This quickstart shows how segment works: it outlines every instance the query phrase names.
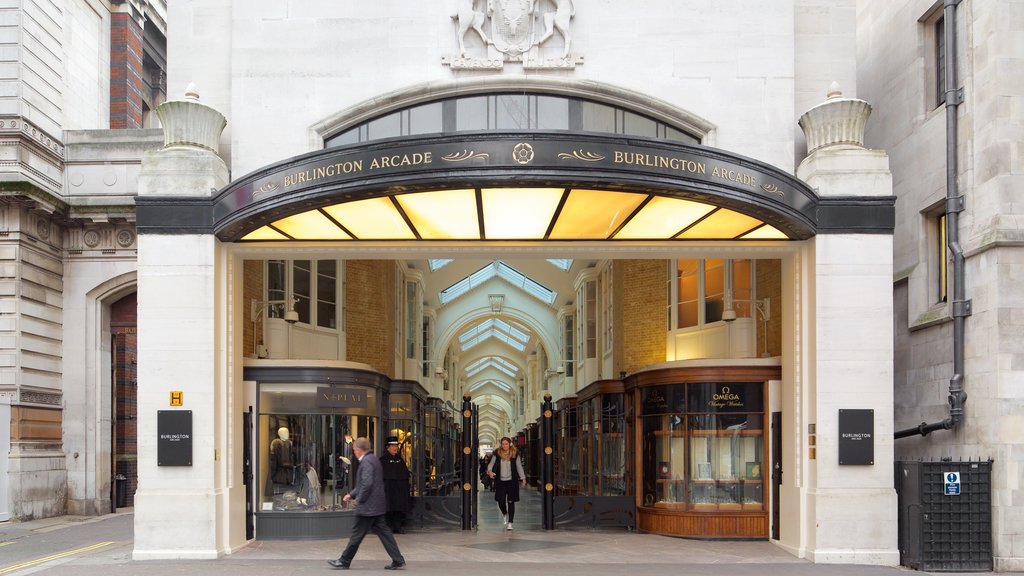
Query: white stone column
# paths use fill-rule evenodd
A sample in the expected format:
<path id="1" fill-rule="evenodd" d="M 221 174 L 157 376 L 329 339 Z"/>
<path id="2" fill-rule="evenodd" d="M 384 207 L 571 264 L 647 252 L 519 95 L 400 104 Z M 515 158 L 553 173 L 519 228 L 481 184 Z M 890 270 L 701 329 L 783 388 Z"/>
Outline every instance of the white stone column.
<path id="1" fill-rule="evenodd" d="M 6 521 L 10 519 L 8 487 L 8 459 L 6 456 L 10 452 L 11 444 L 10 432 L 11 422 L 11 396 L 4 394 L 0 394 L 0 455 L 4 456 L 0 460 L 0 521 Z"/>
<path id="2" fill-rule="evenodd" d="M 897 565 L 897 504 L 893 481 L 893 419 L 892 234 L 819 233 L 812 242 L 809 313 L 807 393 L 805 397 L 807 422 L 796 432 L 804 439 L 805 455 L 799 464 L 803 469 L 805 511 L 803 515 L 807 557 L 816 562 Z M 863 147 L 863 133 L 871 108 L 865 101 L 842 97 L 834 83 L 827 100 L 804 114 L 799 122 L 806 135 L 809 153 L 798 169 L 798 176 L 816 190 L 820 198 L 892 196 L 892 185 L 886 152 Z M 845 409 L 873 409 L 873 464 L 840 465 L 839 461 L 839 411 Z M 811 450 L 810 425 L 815 431 Z"/>
<path id="3" fill-rule="evenodd" d="M 217 371 L 221 363 L 218 333 L 225 328 L 217 323 L 217 290 L 218 242 L 212 234 L 140 234 L 138 240 L 138 421 L 139 486 L 135 499 L 134 559 L 181 558 L 215 558 L 225 552 L 223 506 L 226 490 L 220 470 L 218 446 L 224 445 L 223 407 L 218 401 L 223 385 Z M 217 143 L 226 122 L 222 114 L 200 103 L 191 85 L 185 99 L 165 102 L 157 110 L 164 129 L 165 145 L 161 150 L 145 155 L 139 182 L 139 197 L 208 197 L 229 182 L 228 168 L 217 154 Z M 158 466 L 157 412 L 161 410 L 190 410 L 192 414 L 192 466 Z M 170 391 L 183 392 L 183 406 L 170 407 Z"/>

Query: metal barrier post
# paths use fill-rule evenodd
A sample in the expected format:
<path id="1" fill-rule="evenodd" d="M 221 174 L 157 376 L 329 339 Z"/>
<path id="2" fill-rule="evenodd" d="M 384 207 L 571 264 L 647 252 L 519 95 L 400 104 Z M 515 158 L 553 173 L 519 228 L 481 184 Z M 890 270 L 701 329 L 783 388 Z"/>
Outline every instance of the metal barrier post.
<path id="1" fill-rule="evenodd" d="M 554 509 L 553 505 L 554 491 L 553 481 L 554 477 L 554 425 L 551 393 L 546 393 L 542 404 L 541 437 L 542 454 L 541 461 L 542 521 L 544 529 L 549 530 L 554 529 Z"/>
<path id="2" fill-rule="evenodd" d="M 469 530 L 473 528 L 472 519 L 474 489 L 476 484 L 475 473 L 477 468 L 474 464 L 475 460 L 473 452 L 474 443 L 473 412 L 470 396 L 466 394 L 463 398 L 462 413 L 462 464 L 461 468 L 462 492 L 462 530 Z"/>

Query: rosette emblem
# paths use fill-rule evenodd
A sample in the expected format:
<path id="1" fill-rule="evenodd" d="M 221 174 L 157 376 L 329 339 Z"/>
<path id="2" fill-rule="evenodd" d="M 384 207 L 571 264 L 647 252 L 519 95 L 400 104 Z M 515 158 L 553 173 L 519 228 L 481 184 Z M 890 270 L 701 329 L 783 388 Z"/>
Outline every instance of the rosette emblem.
<path id="1" fill-rule="evenodd" d="M 534 158 L 534 152 L 532 146 L 528 143 L 519 143 L 514 146 L 512 153 L 513 158 L 518 164 L 523 165 L 530 163 Z"/>

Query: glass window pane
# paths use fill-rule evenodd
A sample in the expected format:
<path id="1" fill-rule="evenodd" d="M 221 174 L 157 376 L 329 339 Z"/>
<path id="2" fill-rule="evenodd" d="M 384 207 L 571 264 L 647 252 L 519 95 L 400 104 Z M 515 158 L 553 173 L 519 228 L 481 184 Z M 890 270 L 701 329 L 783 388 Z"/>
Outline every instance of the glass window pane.
<path id="1" fill-rule="evenodd" d="M 412 135 L 421 134 L 439 133 L 443 131 L 442 114 L 443 102 L 435 102 L 414 107 L 409 110 L 409 121 L 408 134 Z"/>
<path id="2" fill-rule="evenodd" d="M 471 97 L 467 98 L 461 98 L 456 101 L 456 131 L 486 130 L 488 128 L 487 115 L 487 97 Z"/>
<path id="3" fill-rule="evenodd" d="M 624 122 L 623 133 L 627 135 L 649 137 L 657 137 L 657 123 L 653 120 L 627 111 L 624 114 Z"/>
<path id="4" fill-rule="evenodd" d="M 528 106 L 528 97 L 525 95 L 499 95 L 494 97 L 495 107 L 495 124 L 494 128 L 498 130 L 523 130 L 531 128 L 529 120 L 530 116 Z"/>
<path id="5" fill-rule="evenodd" d="M 536 128 L 542 130 L 564 130 L 569 129 L 569 100 L 564 98 L 556 97 L 536 96 L 537 108 Z"/>
<path id="6" fill-rule="evenodd" d="M 310 324 L 311 268 L 311 260 L 298 260 L 293 262 L 292 280 L 293 278 L 293 296 L 296 300 L 294 307 L 299 316 L 299 322 Z"/>
<path id="7" fill-rule="evenodd" d="M 337 263 L 333 260 L 317 260 L 317 326 L 334 329 L 336 325 L 337 281 Z"/>
<path id="8" fill-rule="evenodd" d="M 615 132 L 615 109 L 606 105 L 585 101 L 581 103 L 581 117 L 582 125 L 581 130 L 586 131 L 613 133 Z"/>
<path id="9" fill-rule="evenodd" d="M 734 307 L 738 317 L 747 318 L 751 316 L 751 300 L 753 299 L 752 280 L 752 261 L 745 259 L 733 260 L 733 289 Z"/>
<path id="10" fill-rule="evenodd" d="M 699 144 L 700 140 L 692 135 L 670 126 L 665 125 L 665 139 L 694 144 Z"/>
<path id="11" fill-rule="evenodd" d="M 705 323 L 720 321 L 722 319 L 724 284 L 724 261 L 719 259 L 705 260 L 705 288 L 704 292 L 705 298 Z"/>
<path id="12" fill-rule="evenodd" d="M 400 112 L 395 112 L 368 122 L 368 138 L 372 140 L 401 136 L 401 127 Z"/>
<path id="13" fill-rule="evenodd" d="M 326 148 L 341 146 L 351 144 L 355 144 L 359 142 L 359 128 L 356 127 L 336 135 L 326 140 L 325 145 Z"/>
<path id="14" fill-rule="evenodd" d="M 699 275 L 698 260 L 677 260 L 677 328 L 685 328 L 697 326 L 699 321 L 698 315 Z"/>

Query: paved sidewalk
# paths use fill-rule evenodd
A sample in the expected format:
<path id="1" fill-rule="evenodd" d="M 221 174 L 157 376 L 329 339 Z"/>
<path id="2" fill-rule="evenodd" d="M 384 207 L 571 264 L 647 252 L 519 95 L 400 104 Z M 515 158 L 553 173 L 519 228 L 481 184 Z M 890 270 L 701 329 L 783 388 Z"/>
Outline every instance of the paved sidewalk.
<path id="1" fill-rule="evenodd" d="M 548 574 L 571 576 L 709 576 L 914 576 L 922 573 L 902 568 L 815 564 L 795 558 L 769 542 L 691 540 L 613 530 L 561 530 L 552 532 L 530 529 L 526 521 L 513 532 L 488 525 L 474 531 L 419 531 L 396 536 L 407 560 L 406 573 L 445 576 L 530 576 Z M 92 518 L 68 517 L 20 523 L 0 523 L 0 576 L 36 574 L 87 576 L 155 576 L 220 574 L 246 576 L 278 576 L 334 573 L 325 560 L 338 557 L 346 538 L 315 541 L 257 541 L 232 554 L 213 561 L 131 561 L 133 516 L 129 513 Z M 352 571 L 381 571 L 388 560 L 378 540 L 370 534 L 353 562 Z M 45 541 L 52 549 L 33 548 Z"/>

